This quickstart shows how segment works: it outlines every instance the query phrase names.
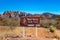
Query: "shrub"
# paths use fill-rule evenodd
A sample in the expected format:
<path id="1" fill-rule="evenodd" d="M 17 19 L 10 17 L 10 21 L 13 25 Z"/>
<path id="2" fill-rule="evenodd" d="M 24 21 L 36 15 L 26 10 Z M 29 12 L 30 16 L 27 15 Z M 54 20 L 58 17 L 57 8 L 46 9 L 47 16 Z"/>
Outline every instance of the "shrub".
<path id="1" fill-rule="evenodd" d="M 59 29 L 60 29 L 60 22 L 57 22 L 55 25 L 56 28 Z"/>
<path id="2" fill-rule="evenodd" d="M 50 26 L 49 30 L 51 31 L 49 32 L 54 32 L 55 30 L 56 29 L 52 26 Z"/>
<path id="3" fill-rule="evenodd" d="M 46 28 L 50 27 L 49 26 L 48 24 L 42 24 L 39 26 Z"/>
<path id="4" fill-rule="evenodd" d="M 5 26 L 19 26 L 20 24 L 20 20 L 16 18 L 6 18 L 1 20 L 0 18 L 0 25 Z"/>

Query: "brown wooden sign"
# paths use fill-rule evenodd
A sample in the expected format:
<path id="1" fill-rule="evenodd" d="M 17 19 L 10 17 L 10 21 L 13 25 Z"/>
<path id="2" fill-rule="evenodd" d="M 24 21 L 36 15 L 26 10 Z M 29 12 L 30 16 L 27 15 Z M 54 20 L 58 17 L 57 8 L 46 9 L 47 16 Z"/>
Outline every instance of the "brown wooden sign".
<path id="1" fill-rule="evenodd" d="M 24 16 L 26 17 L 22 17 L 20 23 L 21 21 L 21 24 L 28 26 L 40 26 L 40 16 Z"/>

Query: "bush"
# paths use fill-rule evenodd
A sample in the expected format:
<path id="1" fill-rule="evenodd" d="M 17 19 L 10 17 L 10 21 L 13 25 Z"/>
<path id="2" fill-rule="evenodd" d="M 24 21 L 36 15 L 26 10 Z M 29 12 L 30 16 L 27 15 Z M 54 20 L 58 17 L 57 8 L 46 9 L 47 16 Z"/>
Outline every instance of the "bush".
<path id="1" fill-rule="evenodd" d="M 52 26 L 50 26 L 49 30 L 51 31 L 49 32 L 54 32 L 55 30 L 56 29 Z"/>
<path id="2" fill-rule="evenodd" d="M 48 28 L 48 25 L 44 25 L 44 28 Z"/>
<path id="3" fill-rule="evenodd" d="M 40 24 L 41 27 L 48 28 L 50 26 L 47 24 Z"/>
<path id="4" fill-rule="evenodd" d="M 59 29 L 60 29 L 60 22 L 57 22 L 55 25 L 56 28 Z"/>
<path id="5" fill-rule="evenodd" d="M 16 18 L 6 18 L 1 20 L 0 18 L 0 25 L 3 26 L 20 26 L 20 20 Z"/>

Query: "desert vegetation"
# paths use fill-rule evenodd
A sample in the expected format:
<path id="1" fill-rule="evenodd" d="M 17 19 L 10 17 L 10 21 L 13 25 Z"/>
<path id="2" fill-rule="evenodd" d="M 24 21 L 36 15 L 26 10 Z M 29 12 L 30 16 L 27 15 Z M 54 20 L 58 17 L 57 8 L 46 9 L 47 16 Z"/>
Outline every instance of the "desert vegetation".
<path id="1" fill-rule="evenodd" d="M 0 26 L 20 26 L 20 20 L 17 18 L 0 18 Z"/>
<path id="2" fill-rule="evenodd" d="M 0 40 L 1 40 L 7 36 L 7 39 L 8 37 L 12 37 L 15 38 L 18 37 L 18 38 L 22 38 L 23 37 L 23 32 L 22 32 L 22 29 L 24 27 L 20 26 L 20 17 L 17 18 L 12 16 L 12 18 L 8 18 L 7 16 L 6 18 L 3 18 L 2 17 L 0 18 Z M 45 18 L 45 19 L 43 18 L 40 19 L 41 21 L 40 21 L 40 27 L 37 28 L 37 32 L 38 32 L 38 37 L 42 38 L 42 39 L 40 39 L 41 40 L 43 39 L 44 40 L 44 38 L 43 37 L 45 37 L 46 38 L 46 40 L 48 39 L 51 39 L 51 38 L 60 38 L 60 35 L 59 35 L 60 34 L 60 21 L 54 18 Z M 26 34 L 25 35 L 26 37 L 32 37 L 33 38 L 33 37 L 36 37 L 36 31 L 35 32 L 36 28 L 35 27 L 25 27 L 25 32 Z M 11 13 L 9 12 L 7 14 L 10 13 L 10 14 L 12 13 L 12 14 L 15 14 L 12 11 Z M 6 15 L 5 13 L 4 15 Z M 30 40 L 29 38 L 28 40 Z M 14 29 L 12 30 L 12 29 Z M 15 12 L 16 13 L 16 12 Z M 19 13 L 19 12 L 18 12 Z M 20 15 L 20 14 L 19 14 Z M 9 16 L 9 15 L 8 15 Z M 4 39 L 5 40 L 5 39 Z M 35 40 L 36 40 L 36 39 Z M 39 40 L 39 39 L 38 40 Z"/>

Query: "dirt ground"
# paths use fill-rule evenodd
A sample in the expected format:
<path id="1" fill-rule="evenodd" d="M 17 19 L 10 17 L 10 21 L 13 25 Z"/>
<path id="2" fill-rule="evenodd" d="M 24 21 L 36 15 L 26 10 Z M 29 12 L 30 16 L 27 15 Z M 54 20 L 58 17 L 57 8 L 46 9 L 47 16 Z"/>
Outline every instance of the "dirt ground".
<path id="1" fill-rule="evenodd" d="M 37 38 L 36 35 L 36 28 L 34 27 L 26 27 L 24 28 L 25 32 L 24 33 L 25 33 L 23 38 L 23 30 L 22 31 L 23 27 L 17 27 L 13 29 L 11 29 L 8 27 L 0 27 L 0 40 L 57 40 L 55 37 L 56 35 L 60 37 L 60 30 L 56 30 L 55 33 L 48 32 L 50 31 L 46 28 L 38 27 L 37 30 Z"/>

